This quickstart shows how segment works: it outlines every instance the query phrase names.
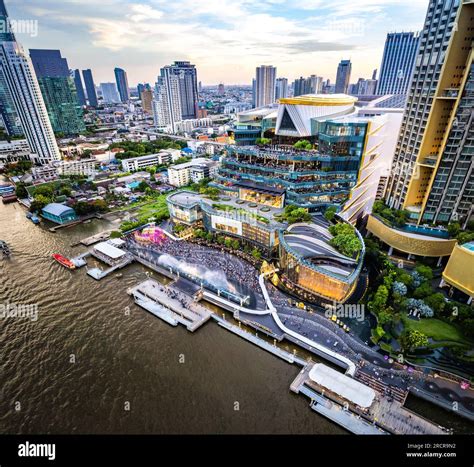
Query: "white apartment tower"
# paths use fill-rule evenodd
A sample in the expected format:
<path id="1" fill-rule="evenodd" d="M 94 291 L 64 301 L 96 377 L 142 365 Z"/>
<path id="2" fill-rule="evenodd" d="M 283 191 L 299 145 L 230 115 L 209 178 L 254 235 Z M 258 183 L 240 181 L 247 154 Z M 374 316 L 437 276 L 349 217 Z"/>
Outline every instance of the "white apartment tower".
<path id="1" fill-rule="evenodd" d="M 256 68 L 256 75 L 255 98 L 255 106 L 258 107 L 269 105 L 275 102 L 275 96 L 276 74 L 277 70 L 276 67 L 270 65 L 268 66 L 263 65 Z"/>
<path id="2" fill-rule="evenodd" d="M 43 165 L 60 160 L 60 153 L 36 76 L 30 59 L 21 45 L 17 43 L 13 33 L 2 33 L 0 37 L 0 65 L 9 91 L 29 145 L 32 151 L 32 162 Z M 3 1 L 0 0 L 0 17 L 6 22 L 7 14 Z"/>

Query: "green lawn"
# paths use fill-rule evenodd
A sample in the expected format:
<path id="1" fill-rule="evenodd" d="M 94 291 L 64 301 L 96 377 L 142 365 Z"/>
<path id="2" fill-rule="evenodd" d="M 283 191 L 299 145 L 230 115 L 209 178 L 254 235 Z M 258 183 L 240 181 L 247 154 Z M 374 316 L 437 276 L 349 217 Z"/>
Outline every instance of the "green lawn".
<path id="1" fill-rule="evenodd" d="M 440 320 L 435 318 L 423 318 L 419 321 L 413 320 L 404 315 L 402 318 L 406 328 L 417 330 L 437 341 L 452 341 L 462 343 L 471 343 L 460 331 L 457 326 Z"/>
<path id="2" fill-rule="evenodd" d="M 166 202 L 166 198 L 169 194 L 164 194 L 151 201 L 141 206 L 138 211 L 137 217 L 141 219 L 144 218 L 148 218 L 158 216 L 156 217 L 161 217 L 168 213 L 167 203 Z"/>

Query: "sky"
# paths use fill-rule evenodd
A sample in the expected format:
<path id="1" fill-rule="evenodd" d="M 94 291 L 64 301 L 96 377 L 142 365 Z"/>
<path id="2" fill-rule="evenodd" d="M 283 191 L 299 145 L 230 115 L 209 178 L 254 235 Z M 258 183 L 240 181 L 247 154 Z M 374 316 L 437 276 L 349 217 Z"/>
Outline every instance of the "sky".
<path id="1" fill-rule="evenodd" d="M 225 84 L 250 84 L 255 74 L 255 67 L 263 64 L 277 66 L 277 77 L 286 77 L 291 81 L 300 76 L 319 75 L 334 81 L 338 64 L 341 59 L 352 59 L 351 82 L 356 82 L 359 77 L 370 78 L 374 69 L 380 67 L 385 39 L 388 32 L 417 31 L 422 28 L 429 0 L 4 0 L 11 19 L 37 21 L 37 33 L 25 32 L 17 35 L 17 40 L 26 48 L 60 49 L 70 68 L 92 68 L 95 83 L 114 81 L 113 69 L 117 66 L 127 70 L 130 86 L 142 82 L 154 83 L 161 67 L 178 60 L 189 60 L 198 68 L 198 78 L 204 85 Z"/>

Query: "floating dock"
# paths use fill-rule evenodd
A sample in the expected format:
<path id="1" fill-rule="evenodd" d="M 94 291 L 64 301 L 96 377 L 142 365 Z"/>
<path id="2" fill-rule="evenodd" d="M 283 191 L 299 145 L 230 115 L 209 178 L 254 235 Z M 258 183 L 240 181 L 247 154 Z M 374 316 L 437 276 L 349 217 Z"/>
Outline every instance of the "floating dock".
<path id="1" fill-rule="evenodd" d="M 211 318 L 212 312 L 198 303 L 195 298 L 184 293 L 171 285 L 165 286 L 156 281 L 149 279 L 128 290 L 127 293 L 134 298 L 135 303 L 169 324 L 176 326 L 178 323 L 184 326 L 191 332 L 195 331 Z"/>
<path id="2" fill-rule="evenodd" d="M 113 230 L 107 230 L 81 240 L 80 242 L 73 245 L 71 246 L 76 246 L 80 244 L 84 245 L 85 246 L 90 246 L 99 242 L 104 241 L 109 239 L 111 234 Z"/>

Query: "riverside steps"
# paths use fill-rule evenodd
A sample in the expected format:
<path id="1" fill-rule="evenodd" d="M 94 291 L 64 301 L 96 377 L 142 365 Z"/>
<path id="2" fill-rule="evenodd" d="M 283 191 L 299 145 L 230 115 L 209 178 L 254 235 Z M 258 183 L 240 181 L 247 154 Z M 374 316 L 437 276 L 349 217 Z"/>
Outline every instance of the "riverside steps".
<path id="1" fill-rule="evenodd" d="M 178 323 L 184 326 L 191 332 L 195 331 L 211 318 L 212 312 L 198 303 L 195 298 L 191 297 L 172 285 L 164 286 L 158 282 L 151 279 L 149 279 L 126 291 L 134 298 L 135 303 L 169 324 L 176 326 Z"/>

